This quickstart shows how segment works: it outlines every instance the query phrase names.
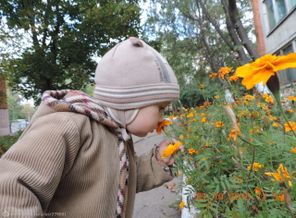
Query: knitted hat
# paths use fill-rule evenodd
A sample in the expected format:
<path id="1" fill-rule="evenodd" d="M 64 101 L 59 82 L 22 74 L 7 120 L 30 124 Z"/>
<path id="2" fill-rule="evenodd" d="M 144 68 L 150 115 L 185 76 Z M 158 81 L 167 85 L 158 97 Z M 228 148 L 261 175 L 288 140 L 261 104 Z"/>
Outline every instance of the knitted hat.
<path id="1" fill-rule="evenodd" d="M 179 87 L 174 73 L 170 66 L 167 62 L 157 51 L 141 40 L 131 36 L 130 38 L 118 44 L 105 54 L 97 65 L 95 80 L 96 85 L 93 98 L 99 103 L 110 108 L 121 110 L 126 110 L 144 107 L 150 105 L 163 102 L 170 102 L 179 98 Z"/>

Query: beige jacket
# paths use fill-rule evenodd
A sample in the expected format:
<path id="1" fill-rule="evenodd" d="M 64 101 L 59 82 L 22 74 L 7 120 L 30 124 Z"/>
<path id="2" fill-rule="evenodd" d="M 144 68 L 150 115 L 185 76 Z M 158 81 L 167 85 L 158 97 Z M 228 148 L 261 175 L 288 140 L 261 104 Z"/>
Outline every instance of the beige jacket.
<path id="1" fill-rule="evenodd" d="M 31 123 L 19 139 L 0 159 L 0 214 L 12 217 L 39 217 L 46 216 L 80 218 L 89 218 L 96 217 L 107 218 L 115 216 L 116 203 L 119 175 L 119 160 L 117 143 L 119 139 L 104 126 L 81 114 L 66 112 L 57 112 L 42 103 L 33 118 Z M 145 191 L 161 185 L 172 178 L 155 159 L 153 149 L 149 154 L 137 157 L 134 151 L 132 142 L 126 144 L 130 163 L 126 217 L 132 217 L 135 196 L 136 192 Z"/>

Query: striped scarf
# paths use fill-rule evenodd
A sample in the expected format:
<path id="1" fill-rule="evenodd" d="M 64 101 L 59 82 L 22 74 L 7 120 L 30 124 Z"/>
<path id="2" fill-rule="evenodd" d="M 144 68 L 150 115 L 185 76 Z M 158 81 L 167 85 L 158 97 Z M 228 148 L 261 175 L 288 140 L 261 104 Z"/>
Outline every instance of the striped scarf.
<path id="1" fill-rule="evenodd" d="M 86 94 L 80 91 L 72 90 L 61 90 L 57 91 L 45 91 L 42 97 L 42 101 L 52 108 L 57 111 L 68 111 L 82 114 L 86 115 L 96 121 L 106 126 L 117 135 L 118 139 L 118 143 L 120 163 L 120 172 L 118 189 L 117 196 L 117 205 L 115 213 L 117 218 L 124 218 L 126 201 L 128 192 L 128 174 L 129 162 L 128 157 L 125 146 L 125 142 L 131 139 L 130 135 L 126 131 L 126 129 L 122 128 L 113 120 L 108 116 L 103 107 L 95 103 L 95 101 Z"/>

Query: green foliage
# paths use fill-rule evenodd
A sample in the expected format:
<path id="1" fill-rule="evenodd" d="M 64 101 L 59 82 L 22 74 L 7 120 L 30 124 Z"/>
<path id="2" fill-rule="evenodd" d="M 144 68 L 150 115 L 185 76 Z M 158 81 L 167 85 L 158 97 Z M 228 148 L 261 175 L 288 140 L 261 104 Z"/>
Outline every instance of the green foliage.
<path id="1" fill-rule="evenodd" d="M 78 0 L 70 1 L 63 0 L 47 1 L 21 1 L 17 0 L 7 1 L 0 1 L 0 16 L 6 18 L 6 22 L 9 28 L 13 30 L 24 30 L 23 38 L 30 35 L 30 41 L 31 45 L 22 53 L 11 59 L 8 65 L 2 66 L 9 75 L 10 84 L 13 89 L 18 91 L 27 98 L 34 97 L 37 104 L 42 92 L 49 89 L 81 89 L 88 84 L 95 71 L 95 65 L 94 56 L 101 56 L 112 46 L 118 41 L 123 39 L 131 35 L 137 36 L 139 29 L 139 16 L 140 10 L 136 0 L 125 1 L 121 0 L 107 1 L 103 0 L 99 1 L 95 0 L 85 1 Z"/>
<path id="2" fill-rule="evenodd" d="M 205 101 L 204 98 L 201 93 L 197 88 L 198 87 L 192 86 L 187 86 L 187 87 L 182 89 L 181 93 L 180 100 L 183 106 L 188 108 L 189 107 L 194 107 L 201 104 Z"/>
<path id="3" fill-rule="evenodd" d="M 19 96 L 16 94 L 15 93 L 13 94 L 10 92 L 8 92 L 8 96 L 7 97 L 8 101 L 9 117 L 10 122 L 17 119 L 22 119 L 26 118 L 25 115 L 22 110 L 22 105 L 20 103 L 21 100 Z"/>
<path id="4" fill-rule="evenodd" d="M 147 12 L 147 20 L 143 28 L 144 36 L 156 42 L 158 50 L 165 56 L 175 72 L 181 89 L 181 102 L 186 106 L 193 106 L 199 103 L 202 99 L 206 99 L 210 100 L 214 97 L 213 93 L 216 92 L 218 85 L 208 78 L 208 73 L 217 72 L 220 66 L 237 66 L 239 62 L 235 46 L 226 27 L 226 15 L 223 9 L 220 1 L 215 0 L 207 1 L 193 1 L 189 0 L 183 1 L 166 1 L 151 0 Z M 210 18 L 218 25 L 222 33 L 233 47 L 231 49 L 214 27 L 205 13 L 201 6 L 201 2 L 205 5 Z M 243 0 L 237 2 L 242 13 L 250 13 L 251 8 L 248 1 Z M 248 32 L 252 30 L 252 23 L 245 19 L 242 19 Z M 202 83 L 206 88 L 202 90 L 195 88 Z"/>
<path id="5" fill-rule="evenodd" d="M 0 138 L 0 156 L 6 152 L 10 147 L 11 146 L 17 141 L 21 133 L 21 132 L 18 133 L 14 135 L 2 136 Z"/>
<path id="6" fill-rule="evenodd" d="M 287 127 L 287 121 L 296 121 L 296 114 L 288 110 L 284 112 L 287 120 L 283 117 L 282 111 L 277 106 L 275 100 L 269 95 L 254 92 L 253 96 L 244 92 L 239 84 L 231 83 L 231 89 L 235 102 L 227 103 L 221 95 L 223 88 L 217 90 L 212 101 L 196 107 L 186 109 L 178 115 L 178 121 L 170 128 L 184 145 L 185 149 L 177 158 L 177 166 L 186 176 L 185 185 L 192 185 L 195 197 L 187 200 L 201 211 L 198 217 L 236 217 L 240 218 L 249 217 L 292 217 L 296 215 L 295 160 L 295 133 Z M 286 172 L 279 170 L 281 164 L 286 168 Z M 265 173 L 278 173 L 279 178 Z"/>

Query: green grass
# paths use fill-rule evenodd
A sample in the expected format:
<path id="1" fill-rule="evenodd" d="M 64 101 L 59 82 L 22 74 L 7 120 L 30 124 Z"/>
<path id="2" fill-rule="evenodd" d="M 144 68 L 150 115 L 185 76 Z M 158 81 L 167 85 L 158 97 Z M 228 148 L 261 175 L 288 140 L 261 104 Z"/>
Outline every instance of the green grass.
<path id="1" fill-rule="evenodd" d="M 1 136 L 0 139 L 0 156 L 7 151 L 10 147 L 12 145 L 16 142 L 20 135 L 22 133 L 20 132 L 14 135 Z"/>

